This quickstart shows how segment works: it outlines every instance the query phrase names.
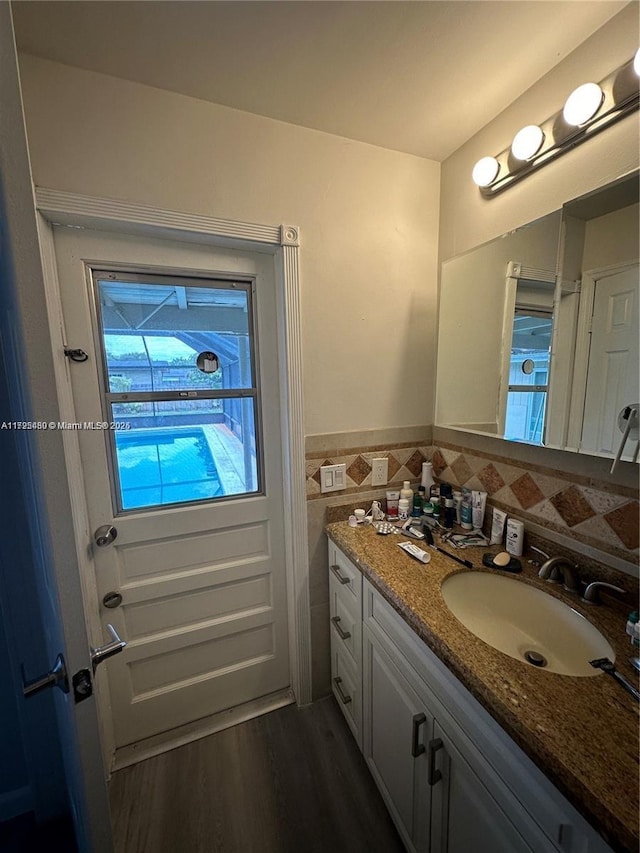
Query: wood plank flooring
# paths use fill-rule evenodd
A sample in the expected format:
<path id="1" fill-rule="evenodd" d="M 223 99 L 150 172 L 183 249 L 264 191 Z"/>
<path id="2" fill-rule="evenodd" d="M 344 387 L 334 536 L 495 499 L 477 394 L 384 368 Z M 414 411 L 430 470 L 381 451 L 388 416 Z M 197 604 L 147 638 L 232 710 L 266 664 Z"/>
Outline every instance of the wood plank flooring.
<path id="1" fill-rule="evenodd" d="M 110 794 L 116 853 L 379 853 L 401 853 L 405 851 L 371 776 L 332 696 L 299 710 L 294 704 L 114 773 L 110 786 Z"/>

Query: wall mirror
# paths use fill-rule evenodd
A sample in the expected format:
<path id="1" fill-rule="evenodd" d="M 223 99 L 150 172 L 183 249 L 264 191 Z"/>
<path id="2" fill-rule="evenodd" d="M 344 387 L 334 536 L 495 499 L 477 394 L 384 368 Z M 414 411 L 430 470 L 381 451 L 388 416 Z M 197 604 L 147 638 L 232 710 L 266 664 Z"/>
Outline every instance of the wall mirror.
<path id="1" fill-rule="evenodd" d="M 640 400 L 639 343 L 639 187 L 637 172 L 594 192 L 566 203 L 563 208 L 443 263 L 441 271 L 435 425 L 598 456 L 615 457 L 626 426 L 620 415 Z M 631 430 L 621 459 L 637 459 L 637 443 Z"/>

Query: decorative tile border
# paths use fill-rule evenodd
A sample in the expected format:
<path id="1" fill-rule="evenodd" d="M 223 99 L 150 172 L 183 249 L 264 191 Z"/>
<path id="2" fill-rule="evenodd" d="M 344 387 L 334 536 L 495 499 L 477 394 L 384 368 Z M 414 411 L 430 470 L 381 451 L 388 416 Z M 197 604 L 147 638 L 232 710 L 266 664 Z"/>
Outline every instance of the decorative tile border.
<path id="1" fill-rule="evenodd" d="M 435 478 L 453 485 L 487 492 L 489 505 L 496 506 L 519 517 L 630 563 L 638 564 L 640 552 L 640 508 L 637 489 L 599 481 L 577 474 L 572 474 L 442 442 L 436 446 L 415 441 L 383 445 L 376 447 L 333 447 L 331 453 L 306 452 L 306 494 L 309 501 L 371 492 L 371 471 L 373 458 L 385 457 L 389 458 L 389 484 L 379 489 L 382 495 L 387 488 L 399 488 L 404 480 L 409 480 L 414 484 L 420 480 L 422 462 L 432 460 Z M 320 489 L 320 465 L 342 463 L 346 464 L 347 488 L 339 493 L 321 494 Z"/>
<path id="2" fill-rule="evenodd" d="M 493 455 L 485 455 L 475 451 L 470 452 L 461 447 L 440 443 L 439 447 L 433 447 L 431 455 L 435 476 L 442 481 L 488 492 L 489 503 L 509 512 L 515 512 L 524 522 L 528 520 L 629 562 L 638 563 L 640 540 L 640 508 L 637 491 L 621 486 L 616 494 L 609 482 L 601 484 L 575 475 L 514 462 L 501 462 Z"/>
<path id="3" fill-rule="evenodd" d="M 383 491 L 401 486 L 404 479 L 415 483 L 421 476 L 423 462 L 431 457 L 431 446 L 417 446 L 413 443 L 408 445 L 379 447 L 374 450 L 370 448 L 353 448 L 337 451 L 330 456 L 314 454 L 312 459 L 307 453 L 306 464 L 306 489 L 307 501 L 331 496 L 335 497 L 336 493 L 322 494 L 320 490 L 320 467 L 324 465 L 346 464 L 346 489 L 339 493 L 344 495 L 362 491 L 371 491 L 372 462 L 374 458 L 388 458 L 388 485 L 379 488 Z"/>

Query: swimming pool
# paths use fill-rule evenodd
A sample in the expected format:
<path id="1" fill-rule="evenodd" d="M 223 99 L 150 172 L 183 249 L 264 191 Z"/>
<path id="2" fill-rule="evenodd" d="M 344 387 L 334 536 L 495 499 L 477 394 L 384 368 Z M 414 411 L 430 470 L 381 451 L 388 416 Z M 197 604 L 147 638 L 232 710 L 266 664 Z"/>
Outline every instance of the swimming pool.
<path id="1" fill-rule="evenodd" d="M 166 427 L 159 429 L 136 429 L 129 432 L 119 432 L 115 434 L 116 455 L 120 486 L 121 509 L 127 510 L 203 500 L 222 496 L 224 492 L 204 431 L 200 428 Z"/>

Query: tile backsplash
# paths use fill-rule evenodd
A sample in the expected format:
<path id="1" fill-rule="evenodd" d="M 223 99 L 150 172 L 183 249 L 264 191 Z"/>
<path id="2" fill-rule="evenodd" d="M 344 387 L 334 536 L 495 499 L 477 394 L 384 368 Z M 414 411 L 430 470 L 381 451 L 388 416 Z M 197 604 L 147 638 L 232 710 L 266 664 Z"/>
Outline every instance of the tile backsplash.
<path id="1" fill-rule="evenodd" d="M 341 437 L 333 436 L 333 448 L 308 449 L 306 456 L 306 492 L 308 501 L 339 497 L 344 504 L 346 496 L 372 491 L 371 476 L 373 458 L 384 456 L 389 458 L 389 485 L 377 488 L 381 495 L 388 488 L 399 487 L 405 478 L 415 484 L 420 479 L 422 464 L 426 459 L 432 461 L 435 478 L 453 485 L 487 492 L 489 505 L 502 509 L 527 522 L 537 525 L 576 542 L 633 565 L 638 565 L 640 506 L 638 500 L 638 489 L 530 463 L 449 443 L 428 443 L 426 439 L 389 441 L 375 447 L 349 444 L 350 433 Z M 320 465 L 341 463 L 346 465 L 347 489 L 324 496 L 320 491 Z M 365 434 L 357 434 L 361 441 Z"/>
<path id="2" fill-rule="evenodd" d="M 461 446 L 439 444 L 431 449 L 431 459 L 436 477 L 446 482 L 488 492 L 488 503 L 515 515 L 526 523 L 533 523 L 589 547 L 594 548 L 629 563 L 637 564 L 639 552 L 639 507 L 637 490 L 623 486 L 615 486 L 573 473 L 569 474 L 536 465 L 525 465 L 517 461 L 468 450 Z"/>

